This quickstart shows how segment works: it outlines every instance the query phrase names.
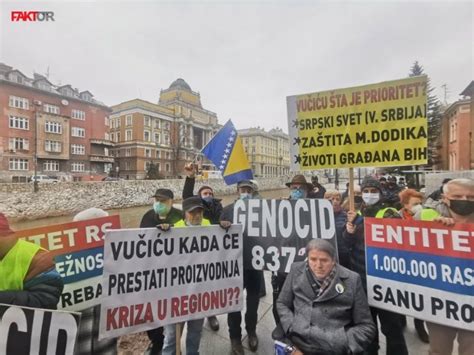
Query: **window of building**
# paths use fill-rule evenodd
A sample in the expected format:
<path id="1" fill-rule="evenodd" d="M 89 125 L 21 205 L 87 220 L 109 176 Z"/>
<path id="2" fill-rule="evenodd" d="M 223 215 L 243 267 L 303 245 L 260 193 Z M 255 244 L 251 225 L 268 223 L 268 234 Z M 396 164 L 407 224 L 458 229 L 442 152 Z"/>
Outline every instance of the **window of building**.
<path id="1" fill-rule="evenodd" d="M 49 104 L 44 104 L 43 109 L 43 111 L 48 113 L 55 114 L 59 115 L 60 114 L 60 110 L 58 106 Z"/>
<path id="2" fill-rule="evenodd" d="M 80 155 L 85 155 L 85 145 L 77 144 L 72 144 L 71 147 L 71 154 Z"/>
<path id="3" fill-rule="evenodd" d="M 122 133 L 118 132 L 117 131 L 116 138 L 115 142 L 120 142 L 121 140 L 121 134 Z"/>
<path id="4" fill-rule="evenodd" d="M 125 161 L 124 166 L 124 170 L 131 170 L 131 162 L 129 161 Z"/>
<path id="5" fill-rule="evenodd" d="M 163 124 L 163 129 L 168 130 L 170 129 L 170 123 L 165 121 Z"/>
<path id="6" fill-rule="evenodd" d="M 45 143 L 45 151 L 47 152 L 51 152 L 60 153 L 62 144 L 61 142 L 57 141 L 46 140 Z"/>
<path id="7" fill-rule="evenodd" d="M 74 172 L 84 172 L 85 170 L 85 164 L 82 162 L 72 162 L 71 165 L 71 171 Z"/>
<path id="8" fill-rule="evenodd" d="M 125 151 L 125 155 L 126 157 L 130 157 L 131 155 L 131 148 L 126 148 Z"/>
<path id="9" fill-rule="evenodd" d="M 133 116 L 131 115 L 126 115 L 126 126 L 129 126 L 133 124 Z"/>
<path id="10" fill-rule="evenodd" d="M 148 170 L 150 166 L 151 162 L 147 161 L 146 160 L 144 167 L 146 172 L 147 170 L 148 172 Z"/>
<path id="11" fill-rule="evenodd" d="M 154 122 L 154 127 L 155 129 L 159 129 L 160 127 L 160 121 L 159 119 L 155 119 Z"/>
<path id="12" fill-rule="evenodd" d="M 166 152 L 165 155 L 166 159 L 169 159 L 167 160 L 171 159 L 171 155 L 170 152 Z"/>
<path id="13" fill-rule="evenodd" d="M 167 163 L 166 162 L 165 167 L 166 172 L 170 172 L 171 171 L 170 166 L 170 165 L 171 164 Z"/>
<path id="14" fill-rule="evenodd" d="M 148 126 L 152 125 L 150 123 L 150 116 L 146 116 L 145 114 L 144 119 L 144 126 Z"/>
<path id="15" fill-rule="evenodd" d="M 78 110 L 73 109 L 71 115 L 72 118 L 75 119 L 81 120 L 85 120 L 86 116 L 84 111 Z M 107 122 L 107 117 L 106 120 L 105 124 L 108 125 Z"/>
<path id="16" fill-rule="evenodd" d="M 121 119 L 119 116 L 117 119 L 116 117 L 115 124 L 115 128 L 119 128 L 121 125 Z M 130 116 L 131 118 L 131 115 Z"/>
<path id="17" fill-rule="evenodd" d="M 29 143 L 28 139 L 23 138 L 19 138 L 15 137 L 16 138 L 9 138 L 9 149 L 12 150 L 28 150 L 29 148 Z"/>
<path id="18" fill-rule="evenodd" d="M 148 142 L 148 141 L 152 140 L 149 138 L 151 138 L 150 131 L 145 130 L 144 133 L 144 141 Z"/>
<path id="19" fill-rule="evenodd" d="M 29 108 L 29 101 L 28 99 L 14 96 L 9 96 L 9 106 L 14 108 L 18 108 L 28 110 Z"/>
<path id="20" fill-rule="evenodd" d="M 131 141 L 132 139 L 132 130 L 126 130 L 125 133 L 126 134 L 125 141 Z"/>
<path id="21" fill-rule="evenodd" d="M 161 171 L 161 167 L 160 163 L 156 163 L 156 165 L 155 163 L 157 171 Z"/>
<path id="22" fill-rule="evenodd" d="M 145 157 L 150 158 L 151 158 L 151 149 L 147 148 L 145 148 Z"/>
<path id="23" fill-rule="evenodd" d="M 28 130 L 29 130 L 29 122 L 28 118 L 26 118 L 15 116 L 9 116 L 9 128 Z"/>
<path id="24" fill-rule="evenodd" d="M 156 144 L 160 144 L 161 142 L 161 135 L 158 133 L 154 133 L 154 141 Z"/>
<path id="25" fill-rule="evenodd" d="M 9 170 L 18 170 L 25 171 L 29 170 L 28 167 L 28 159 L 22 159 L 14 158 L 10 158 L 9 161 Z"/>
<path id="26" fill-rule="evenodd" d="M 169 135 L 167 134 L 164 135 L 164 140 L 163 142 L 165 145 L 169 145 L 170 143 Z"/>
<path id="27" fill-rule="evenodd" d="M 85 136 L 85 130 L 84 128 L 76 127 L 72 127 L 71 130 L 71 135 L 74 137 L 79 137 L 84 138 Z"/>
<path id="28" fill-rule="evenodd" d="M 45 126 L 45 132 L 48 133 L 62 134 L 62 124 L 58 122 L 46 121 Z"/>
<path id="29" fill-rule="evenodd" d="M 160 159 L 161 157 L 161 151 L 160 150 L 156 150 L 155 154 L 156 156 L 156 158 Z"/>
<path id="30" fill-rule="evenodd" d="M 54 160 L 48 160 L 43 163 L 43 170 L 46 171 L 59 171 L 59 162 Z"/>

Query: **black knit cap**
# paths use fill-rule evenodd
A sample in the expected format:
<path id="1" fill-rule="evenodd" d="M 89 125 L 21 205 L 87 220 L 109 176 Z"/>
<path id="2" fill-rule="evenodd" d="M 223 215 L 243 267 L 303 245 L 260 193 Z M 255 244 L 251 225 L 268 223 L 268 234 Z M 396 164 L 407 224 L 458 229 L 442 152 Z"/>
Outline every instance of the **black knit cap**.
<path id="1" fill-rule="evenodd" d="M 381 185 L 379 181 L 374 178 L 370 176 L 366 176 L 363 180 L 361 186 L 361 190 L 362 190 L 369 187 L 376 188 L 380 191 L 381 191 Z"/>

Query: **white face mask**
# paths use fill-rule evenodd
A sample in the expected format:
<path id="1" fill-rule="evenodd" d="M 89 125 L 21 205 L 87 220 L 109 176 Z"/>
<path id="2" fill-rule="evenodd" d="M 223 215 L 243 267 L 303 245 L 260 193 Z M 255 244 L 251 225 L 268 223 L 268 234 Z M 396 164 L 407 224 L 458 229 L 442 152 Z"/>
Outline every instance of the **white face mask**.
<path id="1" fill-rule="evenodd" d="M 413 206 L 410 211 L 413 215 L 415 215 L 423 209 L 422 205 L 420 204 Z"/>
<path id="2" fill-rule="evenodd" d="M 362 193 L 362 198 L 366 205 L 373 205 L 377 203 L 380 199 L 380 193 Z"/>

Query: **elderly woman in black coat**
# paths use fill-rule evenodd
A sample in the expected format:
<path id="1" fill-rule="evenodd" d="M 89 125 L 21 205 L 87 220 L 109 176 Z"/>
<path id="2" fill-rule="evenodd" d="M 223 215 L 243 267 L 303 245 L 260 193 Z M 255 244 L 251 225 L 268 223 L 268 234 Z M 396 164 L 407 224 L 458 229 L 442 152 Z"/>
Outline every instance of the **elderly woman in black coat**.
<path id="1" fill-rule="evenodd" d="M 359 275 L 337 264 L 335 248 L 327 241 L 320 239 L 314 239 L 308 243 L 306 249 L 307 257 L 306 261 L 294 263 L 284 285 L 277 302 L 277 308 L 283 328 L 289 340 L 295 348 L 293 354 L 355 354 L 363 352 L 374 338 L 376 329 L 370 313 L 365 293 Z"/>

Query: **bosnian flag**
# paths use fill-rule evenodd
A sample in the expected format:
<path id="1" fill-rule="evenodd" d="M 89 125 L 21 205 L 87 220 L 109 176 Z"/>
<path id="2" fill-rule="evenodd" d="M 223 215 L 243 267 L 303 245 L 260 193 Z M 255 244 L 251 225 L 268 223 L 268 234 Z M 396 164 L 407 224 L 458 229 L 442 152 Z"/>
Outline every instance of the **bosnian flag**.
<path id="1" fill-rule="evenodd" d="M 217 133 L 202 150 L 202 152 L 208 159 L 212 161 L 222 174 L 227 185 L 235 184 L 242 180 L 248 180 L 253 179 L 253 174 L 249 164 L 247 156 L 245 152 L 240 138 L 232 122 L 229 120 Z"/>

